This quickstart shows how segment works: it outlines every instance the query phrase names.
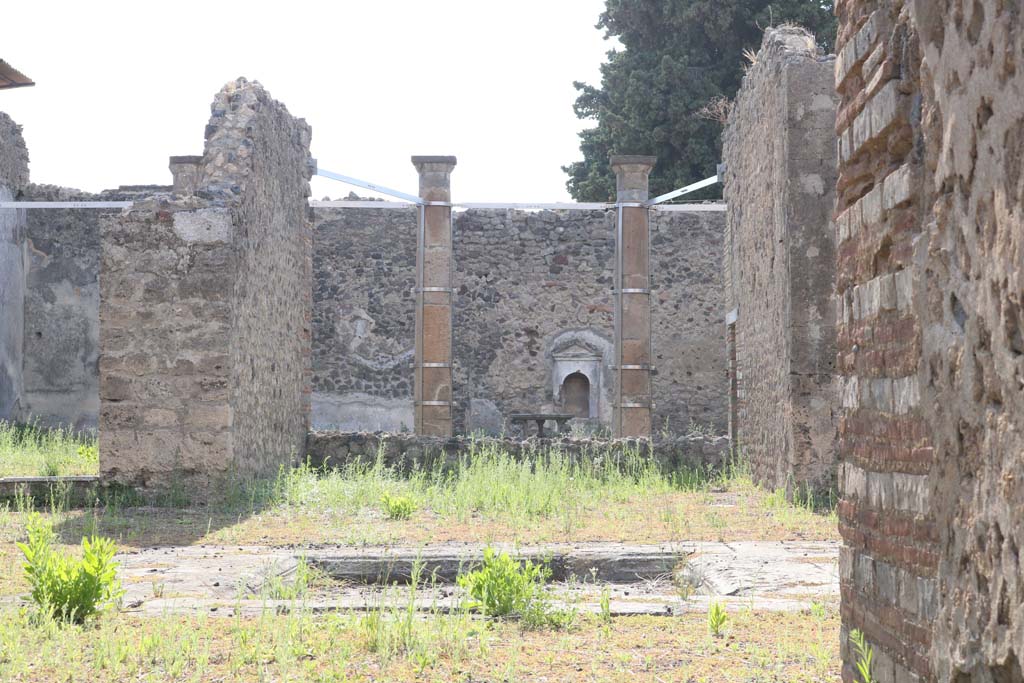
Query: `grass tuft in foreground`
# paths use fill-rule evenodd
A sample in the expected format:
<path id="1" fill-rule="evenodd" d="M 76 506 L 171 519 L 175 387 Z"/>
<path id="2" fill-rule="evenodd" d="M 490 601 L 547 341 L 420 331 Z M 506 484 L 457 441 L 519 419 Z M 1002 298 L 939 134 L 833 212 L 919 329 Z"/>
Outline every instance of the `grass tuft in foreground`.
<path id="1" fill-rule="evenodd" d="M 34 617 L 10 608 L 0 608 L 0 680 L 16 683 L 58 683 L 101 680 L 158 683 L 185 681 L 466 681 L 538 680 L 567 681 L 783 681 L 799 683 L 831 682 L 839 678 L 839 617 L 834 613 L 825 621 L 807 614 L 741 612 L 730 618 L 730 629 L 725 637 L 710 636 L 705 615 L 616 618 L 605 624 L 597 617 L 581 617 L 571 630 L 525 630 L 515 621 L 480 621 L 463 612 L 448 614 L 437 611 L 417 617 L 400 605 L 363 612 L 316 615 L 300 606 L 284 615 L 269 609 L 257 616 L 220 616 L 204 614 L 145 617 L 110 613 L 84 627 Z"/>

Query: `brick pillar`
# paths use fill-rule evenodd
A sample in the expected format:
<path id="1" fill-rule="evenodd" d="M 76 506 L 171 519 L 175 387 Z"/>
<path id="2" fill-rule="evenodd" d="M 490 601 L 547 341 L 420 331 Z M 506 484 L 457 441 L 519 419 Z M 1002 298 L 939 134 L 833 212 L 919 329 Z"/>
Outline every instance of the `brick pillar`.
<path id="1" fill-rule="evenodd" d="M 610 158 L 611 166 L 616 175 L 618 208 L 616 238 L 615 331 L 616 396 L 613 421 L 615 437 L 651 437 L 651 414 L 652 402 L 651 371 L 650 235 L 648 209 L 645 204 L 648 198 L 648 177 L 657 157 L 617 155 Z"/>
<path id="2" fill-rule="evenodd" d="M 453 436 L 452 410 L 452 237 L 450 175 L 456 164 L 455 156 L 415 156 L 411 159 L 419 174 L 419 196 L 429 203 L 419 208 L 417 255 L 415 370 L 415 430 L 417 435 Z"/>

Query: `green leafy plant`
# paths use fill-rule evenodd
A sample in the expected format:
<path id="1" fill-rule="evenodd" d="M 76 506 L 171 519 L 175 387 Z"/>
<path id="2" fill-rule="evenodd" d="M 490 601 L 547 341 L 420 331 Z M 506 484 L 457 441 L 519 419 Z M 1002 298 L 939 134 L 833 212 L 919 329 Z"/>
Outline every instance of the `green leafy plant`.
<path id="1" fill-rule="evenodd" d="M 855 658 L 855 668 L 861 683 L 875 683 L 872 673 L 873 652 L 873 648 L 868 644 L 863 632 L 858 629 L 854 629 L 850 634 L 850 640 L 853 646 Z"/>
<path id="2" fill-rule="evenodd" d="M 98 446 L 94 444 L 84 444 L 79 446 L 76 451 L 77 455 L 82 461 L 95 464 L 98 463 L 99 459 Z"/>
<path id="3" fill-rule="evenodd" d="M 385 513 L 388 518 L 392 520 L 406 520 L 411 517 L 416 508 L 414 502 L 408 496 L 393 496 L 385 492 L 381 497 L 381 502 Z"/>
<path id="4" fill-rule="evenodd" d="M 51 523 L 37 513 L 32 513 L 26 523 L 28 542 L 17 544 L 24 556 L 24 573 L 31 587 L 30 597 L 36 605 L 60 619 L 81 623 L 119 599 L 124 592 L 116 575 L 117 564 L 114 560 L 116 546 L 112 540 L 94 536 L 82 539 L 82 559 L 76 559 L 57 551 L 53 546 L 56 538 Z"/>
<path id="5" fill-rule="evenodd" d="M 726 609 L 722 603 L 715 601 L 709 605 L 708 618 L 708 624 L 710 633 L 715 636 L 721 636 L 726 623 L 728 619 Z"/>
<path id="6" fill-rule="evenodd" d="M 478 609 L 488 616 L 501 617 L 519 617 L 525 626 L 534 627 L 548 626 L 561 627 L 570 625 L 576 615 L 570 611 L 557 610 L 552 607 L 546 586 L 552 571 L 545 565 L 526 560 L 520 563 L 505 552 L 497 553 L 493 548 L 489 547 L 484 550 L 483 564 L 480 568 L 458 577 L 458 585 L 468 593 L 472 600 L 467 606 L 471 609 Z"/>

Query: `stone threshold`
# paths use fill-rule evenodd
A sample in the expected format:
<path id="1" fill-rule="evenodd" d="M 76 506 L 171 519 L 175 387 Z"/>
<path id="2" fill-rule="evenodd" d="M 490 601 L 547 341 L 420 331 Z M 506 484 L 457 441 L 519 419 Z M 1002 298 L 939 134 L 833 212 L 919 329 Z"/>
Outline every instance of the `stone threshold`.
<path id="1" fill-rule="evenodd" d="M 37 500 L 45 500 L 55 493 L 66 494 L 61 490 L 66 488 L 67 502 L 71 505 L 78 505 L 85 504 L 91 501 L 99 491 L 100 479 L 99 475 L 70 475 L 68 476 L 21 476 L 0 478 L 0 501 L 13 499 L 20 495 L 28 495 Z"/>

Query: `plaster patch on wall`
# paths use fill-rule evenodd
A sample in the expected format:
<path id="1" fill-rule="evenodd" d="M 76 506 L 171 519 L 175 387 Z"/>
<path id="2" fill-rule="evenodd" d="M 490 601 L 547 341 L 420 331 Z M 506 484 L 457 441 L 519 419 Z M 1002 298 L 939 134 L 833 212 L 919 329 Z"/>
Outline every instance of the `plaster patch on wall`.
<path id="1" fill-rule="evenodd" d="M 181 211 L 174 214 L 173 219 L 173 228 L 175 233 L 186 242 L 208 243 L 219 242 L 227 242 L 231 239 L 232 224 L 230 210 L 225 208 L 211 208 L 194 211 Z"/>
<path id="2" fill-rule="evenodd" d="M 376 431 L 393 432 L 412 431 L 414 426 L 414 412 L 412 399 L 400 399 L 375 396 L 363 393 L 352 393 L 340 395 L 315 391 L 312 396 L 312 428 L 317 429 L 336 429 L 342 431 Z"/>

